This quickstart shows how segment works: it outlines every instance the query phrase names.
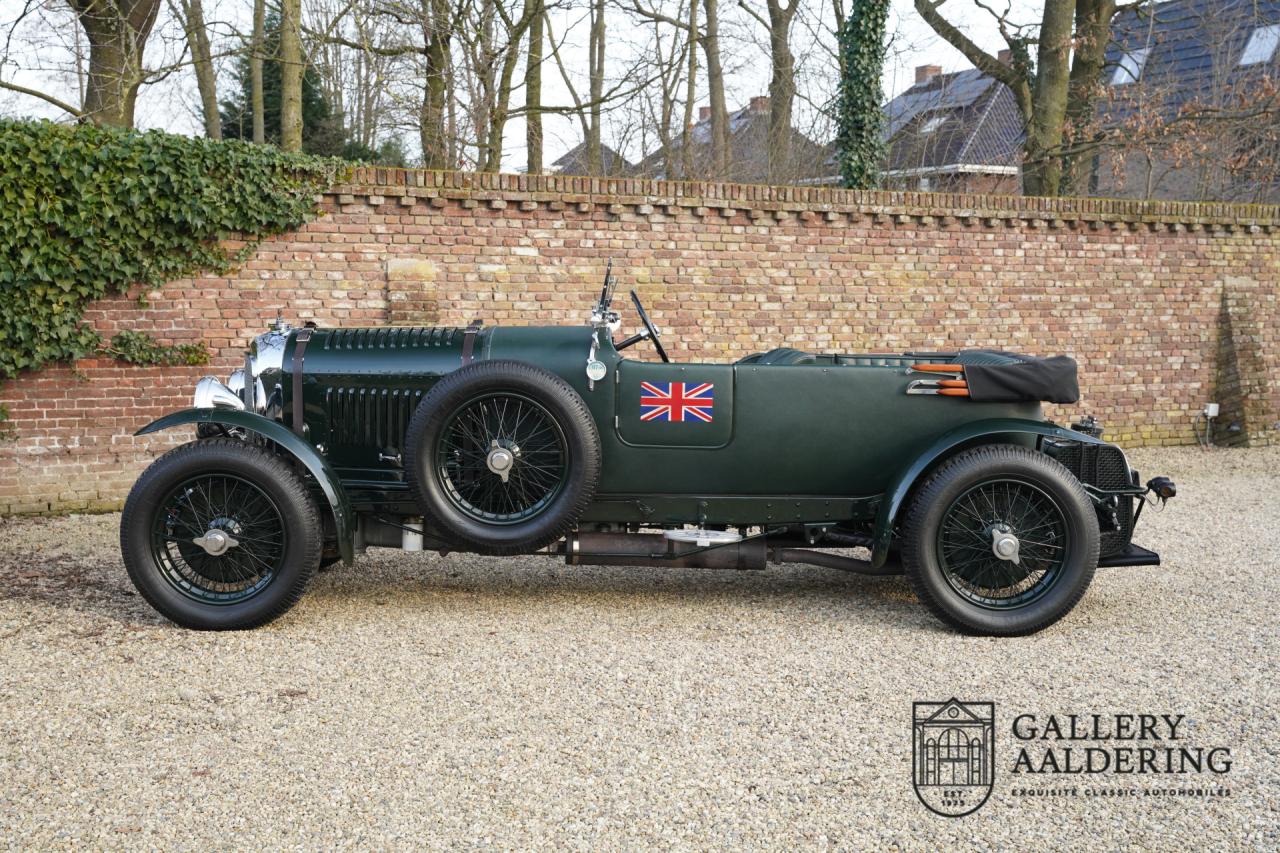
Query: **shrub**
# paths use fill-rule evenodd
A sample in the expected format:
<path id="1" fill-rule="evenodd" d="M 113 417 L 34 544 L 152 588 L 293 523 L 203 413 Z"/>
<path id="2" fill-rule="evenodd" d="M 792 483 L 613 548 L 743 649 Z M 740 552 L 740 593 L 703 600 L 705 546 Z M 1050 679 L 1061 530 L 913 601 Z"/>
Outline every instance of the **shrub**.
<path id="1" fill-rule="evenodd" d="M 232 237 L 251 241 L 299 226 L 316 214 L 315 195 L 342 178 L 340 161 L 283 152 L 275 148 L 235 141 L 217 142 L 151 131 L 143 133 L 88 125 L 72 126 L 0 119 L 0 379 L 100 350 L 127 360 L 187 364 L 200 357 L 201 346 L 163 347 L 139 333 L 118 336 L 108 347 L 82 317 L 87 302 L 140 285 L 150 287 L 203 270 L 224 271 L 240 256 L 229 253 L 222 241 Z"/>

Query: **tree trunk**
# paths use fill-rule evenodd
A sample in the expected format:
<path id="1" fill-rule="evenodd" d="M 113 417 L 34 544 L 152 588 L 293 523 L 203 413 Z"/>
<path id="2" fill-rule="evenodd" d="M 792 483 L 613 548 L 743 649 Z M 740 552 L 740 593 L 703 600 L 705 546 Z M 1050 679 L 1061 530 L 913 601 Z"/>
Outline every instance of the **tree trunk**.
<path id="1" fill-rule="evenodd" d="M 544 0 L 534 0 L 535 10 L 529 32 L 529 47 L 527 52 L 525 78 L 527 169 L 528 174 L 539 174 L 544 171 L 543 156 L 543 134 L 541 106 L 542 70 L 544 33 L 543 26 Z"/>
<path id="2" fill-rule="evenodd" d="M 222 136 L 215 77 L 207 28 L 204 20 L 201 0 L 170 0 L 170 7 L 176 16 L 181 18 L 191 56 L 201 102 L 202 114 L 206 136 L 214 140 L 221 140 Z"/>
<path id="3" fill-rule="evenodd" d="M 504 49 L 505 53 L 498 81 L 489 122 L 488 140 L 486 146 L 487 150 L 481 171 L 500 172 L 504 144 L 505 128 L 508 119 L 513 80 L 520 53 L 519 47 L 523 42 L 523 30 L 538 0 L 526 0 L 525 10 L 514 31 L 509 34 L 509 39 Z"/>
<path id="4" fill-rule="evenodd" d="M 1065 142 L 1069 146 L 1081 143 L 1095 120 L 1096 103 L 1101 90 L 1106 50 L 1111 38 L 1111 22 L 1116 12 L 1117 0 L 1077 0 L 1075 14 L 1075 46 L 1069 80 L 1066 118 L 1069 137 Z M 1063 158 L 1063 171 L 1060 190 L 1063 194 L 1082 195 L 1088 192 L 1089 168 L 1083 168 L 1082 157 L 1069 152 Z"/>
<path id="5" fill-rule="evenodd" d="M 254 0 L 252 30 L 249 61 L 251 85 L 252 139 L 255 144 L 265 144 L 265 114 L 263 80 L 263 55 L 265 39 L 265 0 Z"/>
<path id="6" fill-rule="evenodd" d="M 728 114 L 724 91 L 724 78 L 721 62 L 718 29 L 718 0 L 704 0 L 706 24 L 702 37 L 702 47 L 707 61 L 707 75 L 711 114 L 712 169 L 716 178 L 726 179 L 729 162 L 729 145 Z"/>
<path id="7" fill-rule="evenodd" d="M 789 30 L 800 0 L 792 0 L 789 7 L 783 6 L 779 0 L 768 0 L 770 49 L 771 53 L 771 77 L 769 85 L 770 105 L 770 118 L 768 130 L 768 178 L 770 183 L 784 182 L 793 177 L 793 164 L 791 160 L 792 129 L 791 124 L 793 103 L 795 92 L 794 58 L 789 45 Z"/>
<path id="8" fill-rule="evenodd" d="M 688 180 L 693 172 L 692 137 L 691 130 L 694 119 L 694 103 L 696 98 L 697 50 L 696 36 L 698 31 L 697 26 L 698 0 L 689 0 L 688 37 L 688 62 L 683 126 L 681 140 L 681 177 Z"/>
<path id="9" fill-rule="evenodd" d="M 592 17 L 589 41 L 589 106 L 590 118 L 587 139 L 587 169 L 590 175 L 602 175 L 604 171 L 601 126 L 604 73 L 605 43 L 605 0 L 592 0 Z"/>
<path id="10" fill-rule="evenodd" d="M 302 147 L 303 122 L 302 115 L 302 81 L 304 68 L 301 44 L 301 0 L 282 0 L 281 7 L 280 61 L 281 65 L 281 147 L 288 151 L 300 151 Z"/>
<path id="11" fill-rule="evenodd" d="M 1023 170 L 1023 188 L 1026 195 L 1054 195 L 1058 193 L 1062 171 L 1061 148 L 1066 118 L 1075 8 L 1076 0 L 1047 0 L 1040 32 L 1037 59 L 1037 73 L 1033 89 L 1034 110 L 1028 123 L 1025 151 L 1026 159 Z"/>
<path id="12" fill-rule="evenodd" d="M 133 127 L 136 96 L 143 79 L 143 50 L 159 10 L 159 0 L 68 0 L 77 15 L 89 43 L 89 59 L 88 78 L 82 108 L 83 116 L 98 124 L 125 127 Z"/>
<path id="13" fill-rule="evenodd" d="M 424 48 L 423 57 L 425 63 L 422 105 L 419 120 L 419 128 L 424 168 L 440 170 L 452 168 L 456 165 L 450 144 L 453 134 L 446 126 L 446 109 L 453 107 L 448 95 L 446 72 L 451 48 L 450 6 L 447 0 L 425 0 L 423 23 Z"/>

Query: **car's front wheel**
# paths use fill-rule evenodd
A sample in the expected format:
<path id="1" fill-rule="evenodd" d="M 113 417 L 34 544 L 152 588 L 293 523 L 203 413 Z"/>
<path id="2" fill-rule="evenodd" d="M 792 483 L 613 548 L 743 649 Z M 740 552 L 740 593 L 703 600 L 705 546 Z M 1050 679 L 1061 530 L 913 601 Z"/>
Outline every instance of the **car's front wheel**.
<path id="1" fill-rule="evenodd" d="M 198 441 L 176 448 L 155 461 L 137 481 L 126 503 L 121 522 L 121 547 L 128 574 L 141 595 L 164 616 L 185 627 L 209 631 L 251 628 L 276 619 L 298 601 L 320 560 L 324 538 L 318 509 L 302 477 L 281 458 L 267 450 L 239 440 L 224 438 Z"/>
<path id="2" fill-rule="evenodd" d="M 902 529 L 902 558 L 907 575 L 920 599 L 942 620 L 968 633 L 1008 636 L 1034 633 L 1054 623 L 1071 610 L 1084 594 L 1096 570 L 1099 550 L 1099 534 L 1096 516 L 1080 483 L 1061 465 L 1042 453 L 1011 445 L 991 445 L 960 453 L 933 473 L 914 496 Z"/>

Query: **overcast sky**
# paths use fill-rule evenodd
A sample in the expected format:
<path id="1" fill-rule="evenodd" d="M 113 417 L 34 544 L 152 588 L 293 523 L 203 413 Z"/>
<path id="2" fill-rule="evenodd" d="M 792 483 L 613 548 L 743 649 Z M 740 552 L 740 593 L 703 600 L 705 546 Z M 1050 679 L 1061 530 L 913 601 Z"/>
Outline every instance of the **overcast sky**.
<path id="1" fill-rule="evenodd" d="M 31 14 L 18 29 L 0 71 L 2 79 L 45 91 L 72 103 L 79 103 L 74 76 L 57 70 L 68 66 L 71 53 L 67 48 L 78 31 L 62 0 L 0 0 L 0 20 L 6 33 L 30 1 L 48 8 L 43 18 Z M 968 67 L 968 61 L 934 34 L 915 12 L 911 0 L 894 0 L 890 28 L 893 40 L 883 82 L 890 97 L 911 85 L 916 65 L 938 64 L 947 72 Z M 140 91 L 136 121 L 141 128 L 159 128 L 188 135 L 200 132 L 194 77 L 186 68 Z M 729 36 L 737 42 L 727 46 L 729 76 L 726 82 L 730 110 L 743 105 L 753 95 L 766 93 L 769 74 L 767 51 L 762 41 L 753 46 L 751 40 L 762 35 L 744 21 Z M 812 44 L 811 28 L 794 32 L 800 73 L 818 82 L 800 86 L 817 100 L 835 80 L 829 54 Z M 993 51 L 1003 44 L 989 16 L 969 0 L 950 0 L 942 10 L 982 46 Z M 581 9 L 559 13 L 554 23 L 566 40 L 565 57 L 575 75 L 585 75 L 586 26 Z M 614 12 L 608 17 L 610 62 L 619 66 L 633 60 L 646 34 L 630 28 L 624 15 Z M 582 140 L 576 119 L 548 115 L 545 119 L 547 165 Z M 181 42 L 171 20 L 162 20 L 147 47 L 147 65 L 154 67 L 179 56 Z M 205 19 L 247 29 L 251 3 L 247 0 L 205 0 Z M 62 117 L 55 108 L 14 92 L 0 92 L 0 114 Z M 524 122 L 514 119 L 507 128 L 504 168 L 515 172 L 524 165 Z M 571 103 L 554 65 L 549 62 L 544 73 L 544 104 Z M 1020 22 L 1036 21 L 1043 3 L 1009 0 L 1014 8 L 1014 19 Z M 815 120 L 813 105 L 797 103 L 796 126 L 807 131 Z M 829 0 L 800 0 L 807 3 L 830 26 Z M 230 63 L 224 63 L 219 76 L 220 97 L 233 85 Z M 626 120 L 619 115 L 605 133 L 605 142 L 619 144 L 614 131 Z M 620 143 L 628 156 L 638 157 L 638 141 Z M 409 150 L 417 152 L 414 134 L 405 134 Z M 746 0 L 762 8 L 764 0 Z M 721 6 L 731 10 L 734 4 L 726 0 Z M 994 0 L 993 6 L 1001 7 L 1006 0 Z"/>

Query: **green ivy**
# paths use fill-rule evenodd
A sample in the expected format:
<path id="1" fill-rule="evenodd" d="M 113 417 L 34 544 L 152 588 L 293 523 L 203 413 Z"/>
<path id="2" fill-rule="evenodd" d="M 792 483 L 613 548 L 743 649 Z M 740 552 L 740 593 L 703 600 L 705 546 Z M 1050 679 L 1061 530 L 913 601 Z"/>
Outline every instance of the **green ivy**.
<path id="1" fill-rule="evenodd" d="M 300 226 L 316 214 L 315 195 L 343 178 L 341 161 L 286 153 L 273 147 L 190 138 L 153 131 L 144 133 L 89 125 L 72 126 L 0 119 L 0 379 L 102 350 L 127 360 L 154 359 L 143 363 L 186 363 L 200 354 L 190 347 L 165 348 L 127 332 L 115 337 L 108 348 L 83 318 L 84 307 L 92 300 L 126 291 L 134 284 L 152 287 L 205 270 L 224 273 L 236 258 L 221 243 L 229 238 L 251 241 Z"/>
<path id="2" fill-rule="evenodd" d="M 884 152 L 881 78 L 886 48 L 885 33 L 890 0 L 854 0 L 848 16 L 838 35 L 841 71 L 838 95 L 836 147 L 844 186 L 857 189 L 869 189 L 877 186 L 880 165 Z"/>
<path id="3" fill-rule="evenodd" d="M 209 363 L 210 355 L 209 351 L 203 340 L 193 344 L 162 345 L 146 332 L 138 331 L 122 331 L 112 336 L 109 346 L 103 348 L 104 352 L 119 360 L 131 363 L 145 365 L 196 365 Z"/>

